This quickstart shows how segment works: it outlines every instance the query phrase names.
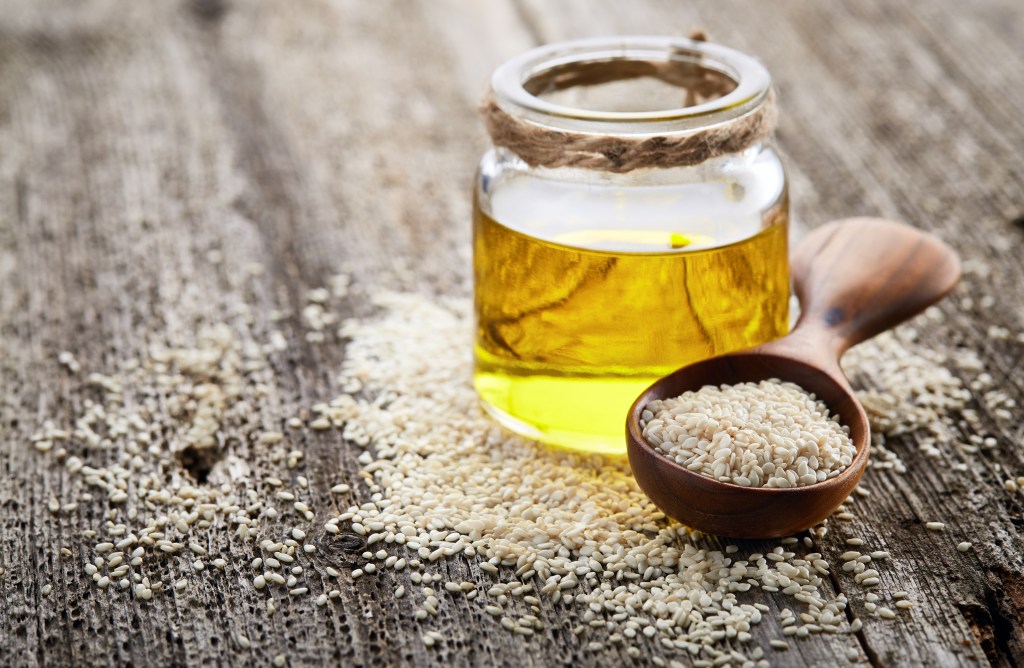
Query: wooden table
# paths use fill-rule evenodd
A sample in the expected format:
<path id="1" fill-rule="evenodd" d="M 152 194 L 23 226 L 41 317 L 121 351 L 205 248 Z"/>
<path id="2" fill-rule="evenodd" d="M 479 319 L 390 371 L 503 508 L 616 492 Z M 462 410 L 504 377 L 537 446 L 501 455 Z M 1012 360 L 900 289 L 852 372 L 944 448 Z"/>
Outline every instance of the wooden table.
<path id="1" fill-rule="evenodd" d="M 1024 323 L 1024 113 L 1024 9 L 1017 0 L 810 2 L 542 2 L 538 0 L 395 2 L 76 2 L 0 1 L 0 577 L 0 663 L 7 665 L 266 665 L 280 653 L 293 665 L 647 665 L 663 648 L 643 642 L 643 660 L 631 660 L 617 648 L 587 653 L 563 623 L 532 639 L 505 634 L 473 607 L 449 606 L 436 625 L 451 640 L 441 648 L 425 649 L 410 611 L 392 601 L 393 579 L 344 580 L 340 600 L 318 609 L 312 597 L 295 597 L 269 618 L 261 596 L 229 569 L 232 586 L 205 574 L 189 575 L 188 596 L 160 595 L 147 602 L 97 589 L 81 566 L 94 556 L 82 529 L 103 527 L 105 502 L 50 513 L 47 501 L 72 502 L 67 471 L 29 443 L 46 418 L 65 425 L 92 395 L 56 359 L 70 350 L 86 371 L 118 370 L 143 355 L 154 332 L 186 341 L 202 323 L 223 321 L 254 342 L 282 332 L 288 351 L 274 358 L 275 411 L 257 418 L 271 426 L 330 396 L 343 349 L 329 327 L 329 346 L 309 343 L 302 315 L 307 292 L 345 271 L 359 284 L 437 295 L 469 295 L 469 182 L 486 140 L 475 111 L 489 72 L 501 61 L 537 43 L 602 33 L 685 33 L 700 24 L 717 40 L 760 55 L 776 78 L 783 113 L 778 142 L 788 161 L 798 227 L 859 213 L 904 219 L 943 236 L 977 269 L 941 311 L 946 325 L 925 333 L 923 342 L 952 356 L 973 349 L 1008 397 L 1023 402 L 1022 345 L 1014 339 Z M 894 622 L 868 624 L 860 643 L 848 635 L 818 635 L 770 656 L 775 665 L 841 665 L 852 643 L 857 662 L 875 665 L 1020 665 L 1024 660 L 1024 496 L 1003 489 L 1003 480 L 1024 474 L 1020 413 L 994 415 L 978 397 L 980 420 L 999 445 L 973 456 L 965 472 L 919 455 L 908 437 L 891 446 L 915 464 L 907 474 L 868 472 L 873 495 L 856 530 L 893 546 L 886 586 L 908 590 L 918 605 Z M 331 483 L 356 476 L 358 451 L 332 437 L 309 433 L 301 437 L 313 498 L 332 508 Z M 254 478 L 282 467 L 241 444 Z M 770 621 L 756 628 L 753 643 L 764 646 L 780 629 Z M 466 560 L 447 565 L 454 578 L 480 576 Z M 835 531 L 823 541 L 830 559 L 846 549 Z M 945 534 L 923 532 L 921 522 L 938 517 L 948 522 Z M 969 535 L 975 548 L 959 554 L 954 535 Z M 241 649 L 232 634 L 246 628 L 253 648 Z M 354 315 L 371 309 L 354 298 L 346 302 Z M 237 559 L 252 558 L 251 546 L 233 546 Z M 991 327 L 1007 328 L 1010 337 L 990 337 Z"/>

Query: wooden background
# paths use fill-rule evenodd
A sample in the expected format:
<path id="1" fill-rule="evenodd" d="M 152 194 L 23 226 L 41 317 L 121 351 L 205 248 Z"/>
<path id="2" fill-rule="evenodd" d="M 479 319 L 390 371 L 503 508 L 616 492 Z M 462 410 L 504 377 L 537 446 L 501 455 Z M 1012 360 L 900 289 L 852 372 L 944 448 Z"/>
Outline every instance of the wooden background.
<path id="1" fill-rule="evenodd" d="M 80 569 L 89 552 L 78 532 L 103 519 L 83 505 L 75 519 L 48 514 L 45 501 L 68 484 L 63 470 L 31 449 L 28 439 L 44 418 L 68 419 L 78 401 L 55 356 L 70 349 L 88 370 L 110 369 L 139 354 L 150 331 L 186 333 L 245 300 L 253 308 L 244 326 L 255 341 L 281 329 L 291 345 L 275 368 L 282 418 L 331 395 L 341 347 L 307 345 L 300 314 L 306 292 L 345 270 L 359 283 L 449 296 L 469 294 L 469 185 L 486 141 L 474 109 L 492 68 L 537 43 L 603 33 L 684 34 L 702 24 L 716 40 L 760 55 L 776 78 L 783 113 L 778 142 L 790 165 L 794 209 L 801 226 L 855 214 L 897 217 L 938 233 L 974 264 L 990 267 L 941 307 L 947 323 L 924 337 L 936 349 L 979 351 L 1000 389 L 1024 402 L 1023 345 L 987 336 L 993 324 L 1018 333 L 1024 323 L 1024 112 L 1024 8 L 1018 0 L 805 2 L 532 0 L 142 2 L 2 0 L 0 4 L 0 568 L 0 663 L 7 665 L 259 665 L 284 652 L 292 665 L 643 665 L 661 651 L 657 643 L 641 643 L 644 661 L 617 652 L 585 653 L 563 623 L 528 641 L 496 629 L 475 607 L 449 606 L 437 626 L 450 640 L 442 650 L 424 648 L 410 614 L 391 600 L 392 579 L 365 578 L 345 586 L 340 602 L 317 609 L 311 597 L 292 600 L 271 619 L 251 588 L 227 597 L 213 578 L 195 576 L 188 597 L 161 596 L 148 603 L 101 594 Z M 1000 485 L 1005 477 L 1024 474 L 1021 422 L 990 415 L 981 404 L 981 420 L 1000 446 L 977 456 L 966 473 L 920 458 L 909 441 L 901 455 L 917 464 L 906 476 L 878 475 L 857 531 L 893 546 L 885 587 L 911 591 L 918 607 L 895 622 L 867 624 L 856 662 L 878 665 L 1021 665 L 1024 661 L 1024 503 Z M 330 483 L 357 470 L 354 451 L 329 437 L 310 436 L 303 446 L 314 479 L 313 496 L 328 508 Z M 844 663 L 851 636 L 818 636 L 771 657 L 776 666 Z M 920 522 L 935 516 L 947 519 L 946 534 L 922 534 Z M 241 624 L 254 648 L 243 652 L 229 638 Z M 770 619 L 754 632 L 762 646 L 779 630 Z M 959 533 L 971 536 L 976 549 L 963 555 L 954 549 Z M 838 531 L 824 541 L 831 558 L 844 550 Z M 452 564 L 454 577 L 473 578 L 471 563 Z M 253 452 L 254 473 L 266 463 Z"/>

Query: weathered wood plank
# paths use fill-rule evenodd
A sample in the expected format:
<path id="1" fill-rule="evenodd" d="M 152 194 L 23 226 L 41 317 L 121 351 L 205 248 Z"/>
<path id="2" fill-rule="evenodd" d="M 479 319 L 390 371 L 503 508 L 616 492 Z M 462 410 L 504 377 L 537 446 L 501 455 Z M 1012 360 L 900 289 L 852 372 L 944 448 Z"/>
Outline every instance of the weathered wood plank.
<path id="1" fill-rule="evenodd" d="M 268 430 L 331 395 L 342 346 L 309 344 L 301 314 L 307 291 L 346 271 L 360 284 L 451 295 L 468 295 L 468 185 L 485 140 L 475 116 L 475 104 L 492 67 L 536 41 L 608 33 L 684 32 L 704 24 L 716 39 L 760 54 L 778 80 L 784 113 L 779 142 L 792 164 L 794 206 L 807 225 L 854 213 L 889 215 L 935 230 L 992 273 L 971 275 L 957 297 L 942 307 L 944 322 L 922 332 L 925 344 L 955 355 L 959 347 L 978 350 L 1001 390 L 1022 401 L 1021 345 L 987 337 L 992 325 L 1022 330 L 1024 269 L 1011 252 L 1023 233 L 1008 223 L 1024 210 L 1022 91 L 1016 53 L 1024 18 L 1013 2 L 933 3 L 750 4 L 703 2 L 681 9 L 674 3 L 475 3 L 447 0 L 442 3 L 152 3 L 8 3 L 0 13 L 0 389 L 0 568 L 0 654 L 14 665 L 234 664 L 250 661 L 234 639 L 241 633 L 253 641 L 251 660 L 264 664 L 283 652 L 292 664 L 598 665 L 631 659 L 617 652 L 585 653 L 571 631 L 573 616 L 545 609 L 550 632 L 529 642 L 497 631 L 475 606 L 446 605 L 435 625 L 450 639 L 441 653 L 424 648 L 410 613 L 389 599 L 400 578 L 345 580 L 338 603 L 319 609 L 310 598 L 277 597 L 279 612 L 268 617 L 249 570 L 234 559 L 223 574 L 181 572 L 189 588 L 145 603 L 100 592 L 81 569 L 92 554 L 79 532 L 106 522 L 97 503 L 52 516 L 46 502 L 78 488 L 70 475 L 28 447 L 28 439 L 47 417 L 66 421 L 97 395 L 56 365 L 57 352 L 71 349 L 87 370 L 124 369 L 129 359 L 143 357 L 154 332 L 188 346 L 201 325 L 226 321 L 240 341 L 263 344 L 280 330 L 288 350 L 270 355 L 274 391 L 259 406 L 254 427 Z M 1023 474 L 1022 427 L 980 403 L 982 428 L 1000 444 L 971 458 L 958 453 L 926 460 L 907 439 L 893 445 L 911 470 L 904 475 L 873 469 L 866 483 L 875 495 L 856 501 L 858 521 L 835 524 L 821 546 L 833 561 L 854 534 L 893 554 L 883 589 L 909 591 L 918 607 L 895 623 L 869 623 L 860 638 L 815 636 L 772 658 L 780 665 L 832 665 L 850 649 L 874 665 L 1021 663 L 1024 592 L 1021 496 L 1003 491 L 1001 480 Z M 287 436 L 306 455 L 305 468 L 313 507 L 336 510 L 331 483 L 356 478 L 358 449 L 313 433 Z M 255 490 L 283 469 L 270 450 L 242 437 L 210 473 L 212 481 L 248 478 Z M 325 581 L 327 565 L 349 572 L 357 561 L 327 542 L 308 580 Z M 252 548 L 219 529 L 217 548 L 252 559 Z M 445 565 L 454 579 L 483 580 L 475 565 L 465 560 Z M 334 305 L 345 313 L 366 313 L 370 308 L 357 292 Z M 758 645 L 782 632 L 771 614 L 754 634 Z M 849 592 L 860 615 L 864 600 L 844 575 L 833 584 Z M 947 522 L 946 533 L 927 533 L 921 523 L 936 518 Z M 642 643 L 645 661 L 663 650 L 656 643 Z M 963 536 L 976 545 L 963 556 L 954 547 Z"/>

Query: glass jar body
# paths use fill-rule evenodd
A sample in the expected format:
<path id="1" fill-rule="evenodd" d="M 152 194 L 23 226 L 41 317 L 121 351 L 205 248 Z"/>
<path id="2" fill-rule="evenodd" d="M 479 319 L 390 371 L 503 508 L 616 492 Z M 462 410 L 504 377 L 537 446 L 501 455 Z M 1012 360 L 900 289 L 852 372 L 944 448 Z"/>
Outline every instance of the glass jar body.
<path id="1" fill-rule="evenodd" d="M 584 169 L 530 167 L 507 149 L 491 149 L 480 162 L 474 195 L 474 293 L 476 324 L 474 384 L 487 411 L 512 430 L 548 443 L 582 451 L 619 455 L 625 451 L 624 426 L 628 406 L 652 381 L 686 364 L 781 337 L 788 329 L 789 279 L 787 252 L 788 204 L 785 172 L 775 151 L 759 144 L 743 151 L 683 167 L 638 169 L 624 174 Z"/>

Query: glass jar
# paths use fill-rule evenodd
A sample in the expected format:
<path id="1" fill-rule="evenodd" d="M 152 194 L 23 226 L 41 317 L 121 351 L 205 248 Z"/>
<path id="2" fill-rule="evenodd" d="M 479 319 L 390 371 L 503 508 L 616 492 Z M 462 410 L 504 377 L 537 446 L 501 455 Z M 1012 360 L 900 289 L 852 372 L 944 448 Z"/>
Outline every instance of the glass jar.
<path id="1" fill-rule="evenodd" d="M 624 426 L 628 406 L 650 383 L 680 366 L 775 339 L 788 331 L 787 186 L 782 163 L 768 144 L 774 128 L 774 97 L 767 71 L 758 61 L 737 51 L 702 41 L 655 37 L 589 39 L 544 46 L 521 55 L 496 69 L 482 110 L 495 146 L 481 160 L 474 192 L 475 363 L 474 384 L 486 410 L 511 430 L 547 443 L 588 452 L 625 453 Z"/>

